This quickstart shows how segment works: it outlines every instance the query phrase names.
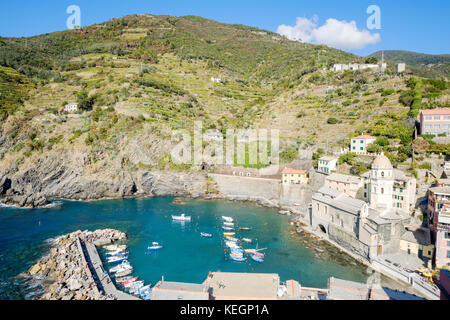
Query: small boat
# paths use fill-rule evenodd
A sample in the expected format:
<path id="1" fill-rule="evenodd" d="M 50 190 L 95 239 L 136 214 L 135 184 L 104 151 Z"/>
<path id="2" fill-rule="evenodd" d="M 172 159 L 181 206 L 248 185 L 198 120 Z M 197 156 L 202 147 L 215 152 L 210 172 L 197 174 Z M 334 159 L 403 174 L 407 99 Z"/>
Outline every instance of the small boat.
<path id="1" fill-rule="evenodd" d="M 241 256 L 236 256 L 230 255 L 230 258 L 235 261 L 239 262 L 243 262 L 246 261 L 246 258 L 245 258 Z"/>
<path id="2" fill-rule="evenodd" d="M 229 241 L 236 242 L 240 241 L 239 240 L 233 237 L 231 237 L 227 236 L 226 239 Z"/>
<path id="3" fill-rule="evenodd" d="M 173 216 L 172 214 L 172 219 L 176 221 L 191 221 L 191 217 L 189 216 L 185 216 L 185 214 L 180 215 L 182 216 Z"/>
<path id="4" fill-rule="evenodd" d="M 151 290 L 143 299 L 147 301 L 147 300 L 151 300 Z"/>
<path id="5" fill-rule="evenodd" d="M 201 232 L 201 236 L 207 238 L 212 238 L 212 234 Z"/>
<path id="6" fill-rule="evenodd" d="M 144 281 L 135 281 L 137 282 L 133 282 L 129 283 L 126 285 L 124 287 L 129 289 L 130 291 L 131 292 L 137 289 L 138 288 L 143 287 L 144 285 Z"/>
<path id="7" fill-rule="evenodd" d="M 225 243 L 227 247 L 232 248 L 240 248 L 238 244 L 237 246 L 237 243 L 230 241 L 226 241 Z"/>
<path id="8" fill-rule="evenodd" d="M 223 232 L 224 236 L 235 236 L 235 232 L 224 232 L 224 234 Z"/>
<path id="9" fill-rule="evenodd" d="M 223 226 L 234 227 L 234 223 L 230 222 L 224 222 L 223 224 L 225 225 Z"/>
<path id="10" fill-rule="evenodd" d="M 242 241 L 248 243 L 252 243 L 252 239 L 247 238 L 243 238 Z"/>
<path id="11" fill-rule="evenodd" d="M 110 273 L 121 272 L 126 271 L 134 269 L 133 268 L 130 263 L 126 260 L 124 260 L 121 264 L 117 266 L 110 269 L 109 271 Z"/>
<path id="12" fill-rule="evenodd" d="M 127 246 L 125 245 L 106 245 L 108 246 L 104 246 L 103 248 L 109 251 L 116 251 L 120 250 L 121 251 L 126 250 Z"/>
<path id="13" fill-rule="evenodd" d="M 164 247 L 157 242 L 153 242 L 151 247 L 150 245 L 148 248 L 148 250 L 154 251 L 159 250 L 163 248 Z"/>
<path id="14" fill-rule="evenodd" d="M 128 259 L 128 254 L 127 256 L 119 257 L 113 257 L 107 260 L 108 263 L 117 263 L 125 261 Z"/>
<path id="15" fill-rule="evenodd" d="M 146 295 L 150 292 L 151 286 L 152 285 L 147 285 L 139 289 L 139 293 L 141 296 L 145 296 Z"/>
<path id="16" fill-rule="evenodd" d="M 238 255 L 243 255 L 244 251 L 243 249 L 239 248 L 230 248 L 232 253 Z"/>
<path id="17" fill-rule="evenodd" d="M 243 231 L 251 231 L 252 229 L 253 228 L 245 227 L 241 227 L 240 230 Z"/>
<path id="18" fill-rule="evenodd" d="M 234 222 L 234 219 L 230 217 L 222 216 L 222 219 L 226 221 L 227 222 L 231 223 Z"/>
<path id="19" fill-rule="evenodd" d="M 223 226 L 222 229 L 226 231 L 233 231 L 234 229 L 235 228 Z"/>
<path id="20" fill-rule="evenodd" d="M 117 278 L 116 281 L 118 283 L 123 283 L 132 279 L 132 277 L 131 276 L 127 276 L 125 277 Z M 136 279 L 137 281 L 137 276 Z"/>
<path id="21" fill-rule="evenodd" d="M 126 270 L 118 272 L 117 272 L 115 276 L 118 277 L 122 277 L 130 275 L 132 272 L 133 274 L 133 268 Z"/>
<path id="22" fill-rule="evenodd" d="M 106 253 L 107 256 L 119 256 L 123 254 L 124 254 L 128 253 L 123 251 L 123 250 L 117 250 L 115 251 L 111 251 Z"/>
<path id="23" fill-rule="evenodd" d="M 138 277 L 128 277 L 129 279 L 123 282 L 122 285 L 124 287 L 129 284 L 137 281 L 138 279 Z"/>
<path id="24" fill-rule="evenodd" d="M 260 263 L 264 262 L 264 257 L 262 257 L 258 255 L 253 255 L 251 256 L 252 260 L 253 260 Z"/>

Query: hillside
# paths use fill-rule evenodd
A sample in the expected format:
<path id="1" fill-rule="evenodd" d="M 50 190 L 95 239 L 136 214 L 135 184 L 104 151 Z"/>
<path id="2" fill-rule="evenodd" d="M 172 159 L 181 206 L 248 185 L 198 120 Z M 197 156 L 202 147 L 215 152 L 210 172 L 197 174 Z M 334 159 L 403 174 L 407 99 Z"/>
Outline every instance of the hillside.
<path id="1" fill-rule="evenodd" d="M 302 150 L 312 150 L 316 157 L 334 148 L 347 148 L 350 136 L 366 133 L 389 139 L 392 143 L 377 146 L 388 154 L 395 165 L 407 164 L 412 152 L 413 119 L 418 107 L 431 108 L 449 105 L 447 82 L 395 77 L 390 70 L 384 76 L 370 71 L 335 73 L 329 69 L 333 63 L 364 62 L 363 58 L 331 48 L 290 41 L 274 33 L 246 26 L 225 24 L 194 16 L 179 17 L 144 15 L 133 15 L 80 29 L 52 33 L 29 38 L 1 38 L 0 46 L 0 110 L 4 110 L 0 125 L 0 198 L 7 202 L 31 206 L 42 203 L 47 198 L 81 199 L 132 195 L 141 193 L 162 194 L 173 192 L 201 193 L 197 182 L 201 166 L 175 164 L 169 154 L 177 142 L 172 140 L 172 130 L 178 129 L 192 130 L 194 121 L 201 120 L 205 129 L 213 129 L 256 128 L 279 129 L 281 136 L 281 160 L 285 165 L 297 159 Z M 76 101 L 82 110 L 75 114 L 61 113 L 62 106 Z M 368 169 L 355 160 L 348 160 L 349 165 L 358 172 Z"/>
<path id="2" fill-rule="evenodd" d="M 406 51 L 395 50 L 386 50 L 384 54 L 385 59 L 395 62 L 403 62 L 407 64 L 407 69 L 416 74 L 414 75 L 430 78 L 438 78 L 443 77 L 448 79 L 450 74 L 450 54 L 433 55 Z M 381 50 L 368 56 L 370 57 L 375 57 L 381 60 L 382 54 Z"/>

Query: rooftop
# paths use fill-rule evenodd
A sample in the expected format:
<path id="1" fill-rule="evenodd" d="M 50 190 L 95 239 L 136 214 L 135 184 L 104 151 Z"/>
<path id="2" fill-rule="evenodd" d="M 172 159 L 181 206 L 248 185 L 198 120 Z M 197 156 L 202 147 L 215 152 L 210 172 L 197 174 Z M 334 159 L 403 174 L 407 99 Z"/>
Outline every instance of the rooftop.
<path id="1" fill-rule="evenodd" d="M 360 179 L 359 177 L 348 175 L 346 175 L 334 173 L 327 177 L 327 179 L 325 180 L 334 181 L 345 183 L 350 183 L 359 184 L 361 180 Z"/>
<path id="2" fill-rule="evenodd" d="M 353 139 L 376 139 L 376 137 L 367 135 L 360 135 L 360 136 L 352 138 Z"/>
<path id="3" fill-rule="evenodd" d="M 341 192 L 330 188 L 322 187 L 317 193 L 313 195 L 313 199 L 327 204 L 331 206 L 339 209 L 356 215 L 359 214 L 364 205 L 367 205 L 364 201 L 352 198 L 345 195 Z"/>
<path id="4" fill-rule="evenodd" d="M 372 165 L 372 169 L 393 169 L 393 167 L 389 159 L 384 155 L 381 155 L 377 156 Z"/>
<path id="5" fill-rule="evenodd" d="M 285 168 L 282 172 L 282 174 L 305 174 L 308 172 L 305 170 L 296 170 L 298 169 Z"/>
<path id="6" fill-rule="evenodd" d="M 204 285 L 210 288 L 212 296 L 217 300 L 276 300 L 280 281 L 278 274 L 239 273 L 211 272 L 206 280 L 205 279 Z"/>
<path id="7" fill-rule="evenodd" d="M 439 108 L 437 109 L 433 109 L 421 110 L 421 113 L 425 115 L 450 115 L 450 108 Z"/>
<path id="8" fill-rule="evenodd" d="M 431 245 L 431 241 L 430 230 L 428 229 L 423 228 L 419 228 L 415 230 L 409 230 L 402 235 L 402 240 L 409 241 L 407 242 L 417 243 L 423 245 Z"/>
<path id="9" fill-rule="evenodd" d="M 209 293 L 206 286 L 202 284 L 185 283 L 179 282 L 175 282 L 159 281 L 152 290 L 152 300 L 209 300 Z"/>
<path id="10" fill-rule="evenodd" d="M 337 160 L 337 158 L 335 157 L 329 156 L 325 156 L 323 157 L 322 157 L 318 160 L 325 161 L 330 161 Z"/>
<path id="11" fill-rule="evenodd" d="M 428 189 L 432 192 L 436 194 L 443 194 L 450 195 L 450 187 L 431 187 L 433 188 Z"/>

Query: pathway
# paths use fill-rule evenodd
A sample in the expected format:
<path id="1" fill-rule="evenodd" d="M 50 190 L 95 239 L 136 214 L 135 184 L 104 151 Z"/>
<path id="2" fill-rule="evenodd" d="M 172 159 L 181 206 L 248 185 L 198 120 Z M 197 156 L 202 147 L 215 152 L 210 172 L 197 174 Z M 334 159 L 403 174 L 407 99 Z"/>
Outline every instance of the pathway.
<path id="1" fill-rule="evenodd" d="M 91 265 L 93 269 L 94 275 L 100 282 L 102 288 L 98 290 L 102 290 L 106 296 L 111 296 L 118 300 L 141 300 L 134 296 L 121 291 L 117 289 L 110 278 L 108 274 L 104 269 L 103 265 L 99 256 L 96 248 L 94 244 L 90 243 L 85 243 L 86 252 L 86 258 Z"/>

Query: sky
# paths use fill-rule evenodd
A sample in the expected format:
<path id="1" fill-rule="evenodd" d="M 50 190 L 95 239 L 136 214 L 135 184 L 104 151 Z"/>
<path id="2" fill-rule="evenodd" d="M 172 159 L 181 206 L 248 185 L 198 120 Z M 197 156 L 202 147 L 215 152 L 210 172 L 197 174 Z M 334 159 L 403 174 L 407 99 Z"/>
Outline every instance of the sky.
<path id="1" fill-rule="evenodd" d="M 67 13 L 67 8 L 72 5 L 79 6 L 81 26 L 85 26 L 132 14 L 165 14 L 177 16 L 196 15 L 225 23 L 242 24 L 279 33 L 293 40 L 324 44 L 363 56 L 379 50 L 404 50 L 434 54 L 450 54 L 450 1 L 446 0 L 373 0 L 369 1 L 363 0 L 235 0 L 215 1 L 211 0 L 42 0 L 0 1 L 0 36 L 9 37 L 25 37 L 67 29 L 67 21 L 72 13 Z M 378 8 L 367 13 L 367 9 L 374 5 Z"/>

